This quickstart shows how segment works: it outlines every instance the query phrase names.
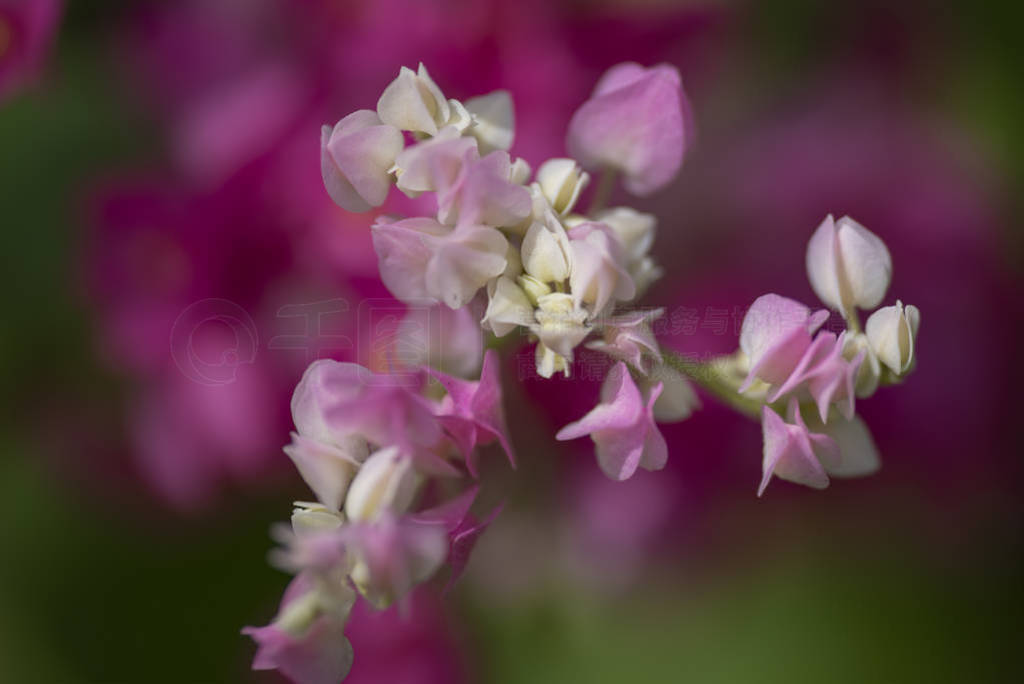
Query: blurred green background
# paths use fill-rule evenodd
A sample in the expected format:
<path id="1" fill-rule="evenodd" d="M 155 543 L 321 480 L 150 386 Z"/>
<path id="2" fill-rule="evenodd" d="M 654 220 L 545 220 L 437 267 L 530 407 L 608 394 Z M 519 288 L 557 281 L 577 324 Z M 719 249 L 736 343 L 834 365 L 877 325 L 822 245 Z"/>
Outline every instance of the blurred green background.
<path id="1" fill-rule="evenodd" d="M 152 123 L 111 74 L 110 37 L 127 3 L 70 2 L 46 82 L 0 105 L 0 206 L 5 303 L 0 365 L 3 405 L 0 445 L 0 679 L 7 682 L 193 682 L 275 681 L 274 676 L 248 673 L 252 647 L 237 631 L 272 614 L 285 577 L 265 564 L 269 523 L 281 516 L 282 490 L 301 497 L 298 478 L 271 492 L 234 491 L 212 511 L 184 516 L 166 510 L 122 471 L 98 487 L 75 452 L 91 453 L 90 436 L 123 429 L 116 417 L 125 383 L 97 362 L 93 320 L 79 288 L 82 189 L 106 170 L 155 164 L 160 154 Z M 855 490 L 830 496 L 713 504 L 699 540 L 652 567 L 629 591 L 601 591 L 535 559 L 541 569 L 528 588 L 506 598 L 492 596 L 478 571 L 448 599 L 454 629 L 473 679 L 485 682 L 947 682 L 1017 681 L 1022 616 L 1020 483 L 1009 480 L 1001 491 L 979 494 L 975 518 L 945 536 L 921 519 L 943 502 L 916 500 L 921 492 L 893 487 L 880 499 L 861 500 Z M 923 5 L 921 59 L 931 60 L 930 77 L 905 96 L 925 109 L 941 111 L 967 130 L 996 170 L 1010 207 L 1020 216 L 1024 167 L 1024 97 L 1020 83 L 1019 35 L 1024 19 L 1020 3 L 965 3 Z M 857 4 L 807 2 L 760 3 L 736 7 L 736 28 L 745 48 L 734 64 L 754 106 L 762 92 L 801 87 L 844 44 L 845 32 L 874 30 L 857 22 Z M 1007 225 L 1005 246 L 1018 268 L 1019 229 Z M 506 526 L 499 520 L 479 549 L 501 544 Z M 1007 425 L 1006 458 L 1020 459 L 1020 446 Z M 86 398 L 92 410 L 82 415 L 69 397 Z"/>

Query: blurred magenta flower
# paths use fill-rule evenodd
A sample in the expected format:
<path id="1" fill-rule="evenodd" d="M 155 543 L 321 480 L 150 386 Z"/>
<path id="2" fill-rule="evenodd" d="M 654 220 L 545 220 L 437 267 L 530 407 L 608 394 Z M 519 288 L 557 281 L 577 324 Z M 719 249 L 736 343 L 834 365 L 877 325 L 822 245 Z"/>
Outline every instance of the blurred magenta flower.
<path id="1" fill-rule="evenodd" d="M 0 103 L 17 89 L 26 85 L 38 77 L 48 57 L 55 38 L 63 7 L 63 0 L 0 0 Z"/>

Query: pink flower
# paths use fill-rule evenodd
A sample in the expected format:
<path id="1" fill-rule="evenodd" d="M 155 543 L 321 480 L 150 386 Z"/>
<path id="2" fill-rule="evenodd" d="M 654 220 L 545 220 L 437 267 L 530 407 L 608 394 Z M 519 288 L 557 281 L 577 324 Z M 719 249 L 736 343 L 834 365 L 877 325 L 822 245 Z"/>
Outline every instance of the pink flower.
<path id="1" fill-rule="evenodd" d="M 277 618 L 269 625 L 261 627 L 245 627 L 242 632 L 257 641 L 258 649 L 251 666 L 255 670 L 277 669 L 297 684 L 337 684 L 349 673 L 354 657 L 352 646 L 344 634 L 345 621 L 352 603 L 347 600 L 333 610 L 325 610 L 324 601 L 313 581 L 307 574 L 296 576 L 285 592 Z M 337 590 L 351 594 L 347 585 L 339 584 Z"/>
<path id="2" fill-rule="evenodd" d="M 384 203 L 392 182 L 389 171 L 404 146 L 402 134 L 397 128 L 382 123 L 377 114 L 369 110 L 358 110 L 341 119 L 333 128 L 323 126 L 321 136 L 321 169 L 325 186 L 330 197 L 340 206 L 348 211 L 361 212 Z"/>
<path id="3" fill-rule="evenodd" d="M 340 530 L 355 561 L 350 577 L 361 593 L 375 606 L 382 608 L 406 596 L 413 586 L 430 578 L 444 562 L 448 548 L 447 534 L 441 526 L 419 524 L 408 518 L 396 518 L 390 515 L 384 515 L 371 523 L 351 523 Z"/>
<path id="4" fill-rule="evenodd" d="M 423 192 L 442 191 L 455 185 L 461 174 L 464 164 L 480 158 L 475 138 L 462 136 L 454 127 L 445 127 L 433 138 L 419 142 L 404 149 L 397 157 L 394 164 L 397 188 L 413 199 Z"/>
<path id="5" fill-rule="evenodd" d="M 495 151 L 479 159 L 468 158 L 463 161 L 459 173 L 451 184 L 438 186 L 438 219 L 447 225 L 480 224 L 497 227 L 517 225 L 529 216 L 532 209 L 532 200 L 528 190 L 511 182 L 512 164 L 509 154 L 503 151 Z"/>
<path id="6" fill-rule="evenodd" d="M 461 308 L 491 279 L 501 274 L 506 266 L 507 240 L 497 229 L 482 225 L 461 225 L 451 229 L 430 218 L 419 217 L 392 222 L 380 221 L 373 225 L 373 243 L 378 256 L 381 278 L 390 291 L 399 299 L 412 303 L 431 301 L 441 302 L 453 309 Z"/>
<path id="7" fill-rule="evenodd" d="M 603 352 L 616 359 L 627 362 L 636 370 L 646 375 L 650 370 L 650 358 L 660 364 L 662 360 L 659 346 L 649 325 L 650 322 L 661 317 L 665 310 L 660 308 L 654 310 L 634 311 L 612 317 L 604 322 L 604 339 L 589 342 L 586 347 Z"/>
<path id="8" fill-rule="evenodd" d="M 803 390 L 816 401 L 822 421 L 827 421 L 830 404 L 836 402 L 842 415 L 849 421 L 854 417 L 855 387 L 859 368 L 865 357 L 865 350 L 861 349 L 852 360 L 847 360 L 843 355 L 846 332 L 838 336 L 830 332 L 824 331 L 819 333 L 807 349 L 787 380 L 768 397 L 773 403 L 788 394 Z"/>
<path id="9" fill-rule="evenodd" d="M 4 0 L 0 5 L 0 100 L 17 88 L 36 77 L 51 46 L 60 19 L 63 3 L 59 0 Z"/>
<path id="10" fill-rule="evenodd" d="M 613 67 L 602 76 L 591 97 L 576 111 L 569 125 L 567 145 L 570 155 L 591 171 L 598 171 L 605 167 L 616 169 L 625 174 L 624 185 L 631 193 L 643 196 L 653 193 L 671 181 L 679 170 L 683 159 L 687 125 L 684 119 L 684 110 L 688 110 L 678 71 L 667 63 L 647 68 L 628 61 Z"/>
<path id="11" fill-rule="evenodd" d="M 476 477 L 477 471 L 474 449 L 478 445 L 484 445 L 496 441 L 502 446 L 511 464 L 515 467 L 515 454 L 508 435 L 502 402 L 499 361 L 498 353 L 492 349 L 485 353 L 479 381 L 466 381 L 432 370 L 428 371 L 443 385 L 448 394 L 440 404 L 438 419 L 463 454 L 470 473 Z"/>
<path id="12" fill-rule="evenodd" d="M 667 459 L 667 446 L 654 421 L 652 411 L 654 403 L 662 391 L 662 383 L 657 383 L 652 386 L 647 397 L 643 397 L 630 375 L 624 363 L 620 361 L 610 371 L 602 386 L 600 403 L 583 418 L 562 428 L 556 435 L 557 440 L 568 440 L 590 435 L 595 444 L 598 462 L 604 472 L 612 479 L 625 480 L 632 476 L 638 467 L 656 471 L 663 468 Z"/>
<path id="13" fill-rule="evenodd" d="M 440 429 L 426 401 L 409 387 L 410 379 L 403 376 L 378 375 L 357 364 L 343 363 L 324 359 L 311 364 L 295 390 L 292 401 L 293 418 L 300 434 L 327 435 L 336 443 L 356 436 L 380 447 L 396 445 L 406 455 L 426 455 L 426 450 L 438 443 L 441 437 Z"/>
<path id="14" fill-rule="evenodd" d="M 451 571 L 445 591 L 449 591 L 463 573 L 472 550 L 478 538 L 501 512 L 503 506 L 496 507 L 482 520 L 478 520 L 470 513 L 470 509 L 479 491 L 479 487 L 472 487 L 456 497 L 436 507 L 413 516 L 416 522 L 443 526 L 448 533 L 449 539 L 448 561 Z"/>
<path id="15" fill-rule="evenodd" d="M 576 305 L 587 304 L 593 314 L 600 314 L 611 302 L 632 300 L 636 293 L 635 284 L 625 268 L 625 256 L 618 239 L 612 229 L 601 223 L 586 222 L 573 227 L 569 232 L 572 268 L 570 275 L 570 287 Z"/>
<path id="16" fill-rule="evenodd" d="M 760 497 L 773 476 L 819 489 L 825 489 L 829 483 L 828 470 L 840 465 L 840 451 L 835 441 L 824 434 L 810 432 L 801 417 L 795 400 L 791 400 L 790 407 L 791 420 L 795 419 L 795 424 L 785 423 L 777 413 L 765 405 L 762 410 L 762 421 L 764 444 L 762 471 L 763 475 L 758 491 Z"/>
<path id="17" fill-rule="evenodd" d="M 751 306 L 744 318 L 740 335 L 740 347 L 747 357 L 750 369 L 746 379 L 739 389 L 744 392 L 758 378 L 770 384 L 782 384 L 789 378 L 811 344 L 811 335 L 828 319 L 828 312 L 823 310 L 812 314 L 808 308 L 799 302 L 773 294 L 760 296 Z"/>

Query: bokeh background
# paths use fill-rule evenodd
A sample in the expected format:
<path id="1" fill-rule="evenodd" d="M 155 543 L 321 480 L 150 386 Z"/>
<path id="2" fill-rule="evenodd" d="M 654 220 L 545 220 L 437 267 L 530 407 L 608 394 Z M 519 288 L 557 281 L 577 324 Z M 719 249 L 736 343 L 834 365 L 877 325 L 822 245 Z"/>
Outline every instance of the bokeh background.
<path id="1" fill-rule="evenodd" d="M 279 447 L 287 441 L 289 394 L 305 365 L 318 355 L 365 360 L 374 347 L 360 304 L 390 302 L 377 280 L 366 216 L 347 216 L 327 200 L 318 176 L 318 126 L 372 103 L 400 65 L 424 61 L 447 95 L 461 99 L 502 86 L 514 92 L 519 126 L 514 150 L 535 164 L 564 152 L 564 125 L 604 68 L 626 59 L 677 64 L 694 107 L 699 136 L 675 185 L 638 205 L 662 217 L 656 253 L 669 272 L 646 299 L 670 309 L 660 333 L 664 344 L 689 353 L 725 353 L 737 347 L 737 313 L 766 290 L 813 302 L 802 265 L 805 242 L 825 213 L 850 214 L 888 242 L 896 265 L 890 294 L 923 310 L 918 369 L 908 382 L 860 404 L 885 460 L 878 475 L 816 492 L 776 481 L 759 501 L 760 427 L 707 402 L 690 421 L 664 428 L 671 452 L 668 469 L 616 485 L 601 476 L 586 443 L 555 447 L 549 437 L 593 403 L 597 383 L 528 382 L 509 391 L 509 409 L 522 465 L 516 473 L 492 457 L 485 476 L 485 495 L 507 506 L 478 547 L 465 580 L 441 602 L 433 590 L 417 596 L 409 619 L 357 609 L 349 630 L 357 653 L 352 682 L 1005 682 L 1019 678 L 1022 607 L 1021 301 L 1024 104 L 1016 56 L 1024 14 L 1018 3 L 552 1 L 546 0 L 210 0 L 94 2 L 38 2 L 0 0 L 0 227 L 4 302 L 0 362 L 0 680 L 8 682 L 275 682 L 276 674 L 248 672 L 253 645 L 237 631 L 270 618 L 287 577 L 267 566 L 268 527 L 306 493 Z M 182 329 L 195 333 L 192 348 L 180 343 Z"/>

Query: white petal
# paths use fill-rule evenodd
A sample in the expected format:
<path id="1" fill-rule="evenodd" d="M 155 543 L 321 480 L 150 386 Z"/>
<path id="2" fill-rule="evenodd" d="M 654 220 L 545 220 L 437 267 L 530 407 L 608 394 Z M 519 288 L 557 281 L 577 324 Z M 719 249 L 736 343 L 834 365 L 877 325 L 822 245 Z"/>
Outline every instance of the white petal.
<path id="1" fill-rule="evenodd" d="M 475 119 L 475 126 L 468 132 L 478 140 L 482 155 L 494 150 L 509 150 L 514 138 L 514 111 L 510 94 L 502 89 L 488 94 L 466 100 L 465 106 Z"/>
<path id="2" fill-rule="evenodd" d="M 844 299 L 849 296 L 848 304 L 865 309 L 872 309 L 881 302 L 890 283 L 892 270 L 891 256 L 883 241 L 876 235 L 852 219 L 844 216 L 836 224 L 839 257 L 841 261 L 840 276 Z"/>

